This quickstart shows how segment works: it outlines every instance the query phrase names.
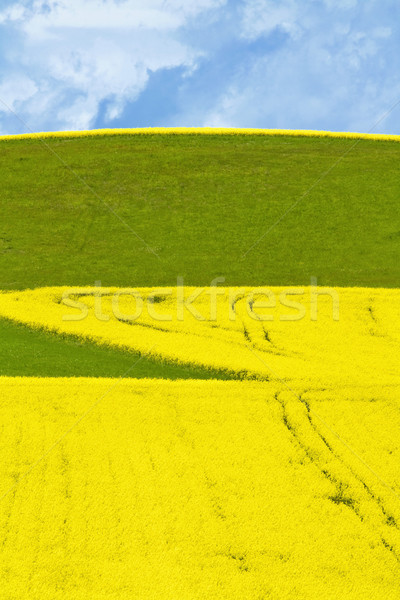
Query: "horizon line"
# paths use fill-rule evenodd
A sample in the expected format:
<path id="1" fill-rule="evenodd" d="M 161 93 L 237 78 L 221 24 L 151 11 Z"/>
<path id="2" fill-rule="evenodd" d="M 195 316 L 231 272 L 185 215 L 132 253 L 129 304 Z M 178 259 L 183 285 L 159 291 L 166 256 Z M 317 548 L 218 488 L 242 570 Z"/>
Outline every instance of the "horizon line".
<path id="1" fill-rule="evenodd" d="M 30 139 L 68 138 L 134 135 L 233 135 L 278 136 L 309 137 L 321 137 L 351 139 L 383 140 L 400 142 L 400 135 L 392 134 L 342 132 L 319 130 L 289 129 L 238 128 L 230 127 L 140 127 L 138 128 L 107 128 L 87 130 L 72 130 L 60 131 L 36 132 L 17 134 L 8 134 L 0 135 L 0 141 L 6 141 Z"/>

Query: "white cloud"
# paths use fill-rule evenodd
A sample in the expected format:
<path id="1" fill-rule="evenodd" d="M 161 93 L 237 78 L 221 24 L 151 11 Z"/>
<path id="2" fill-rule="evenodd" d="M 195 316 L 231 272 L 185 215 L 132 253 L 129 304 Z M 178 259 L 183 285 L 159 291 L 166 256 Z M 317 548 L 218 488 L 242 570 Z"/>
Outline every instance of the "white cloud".
<path id="1" fill-rule="evenodd" d="M 248 67 L 234 76 L 211 110 L 203 118 L 201 124 L 212 126 L 248 126 L 282 128 L 336 129 L 363 131 L 370 129 L 400 91 L 400 77 L 393 63 L 393 56 L 387 44 L 392 35 L 391 27 L 379 23 L 381 3 L 374 0 L 365 3 L 368 20 L 363 18 L 363 3 L 352 0 L 335 3 L 335 12 L 331 0 L 310 0 L 304 3 L 293 0 L 246 0 L 243 9 L 241 35 L 250 40 L 266 38 L 278 30 L 288 33 L 288 41 L 262 56 L 255 56 Z M 377 13 L 372 10 L 375 4 Z"/>
<path id="2" fill-rule="evenodd" d="M 12 56 L 5 79 L 10 80 L 16 68 L 25 72 L 25 77 L 33 83 L 28 87 L 21 81 L 8 84 L 7 92 L 10 103 L 24 100 L 22 89 L 26 87 L 26 106 L 19 104 L 22 114 L 32 116 L 32 106 L 44 106 L 47 110 L 32 119 L 32 128 L 66 129 L 91 127 L 97 115 L 101 101 L 109 100 L 107 114 L 110 119 L 118 117 L 122 112 L 126 102 L 134 100 L 146 86 L 150 71 L 181 66 L 193 72 L 201 52 L 178 40 L 178 30 L 201 12 L 221 7 L 225 0 L 120 0 L 36 0 L 30 8 L 15 2 L 0 13 L 0 22 L 14 28 L 20 41 L 18 46 L 13 45 Z M 49 97 L 38 99 L 50 89 Z"/>
<path id="3" fill-rule="evenodd" d="M 113 0 L 51 0 L 35 0 L 31 8 L 27 7 L 22 3 L 15 3 L 0 13 L 0 22 L 9 21 L 20 21 L 25 32 L 34 38 L 41 36 L 52 35 L 59 29 L 80 27 L 90 29 L 119 29 L 144 28 L 162 30 L 174 29 L 185 24 L 186 20 L 195 16 L 200 13 L 223 5 L 226 0 L 145 0 L 125 0 L 121 1 Z"/>
<path id="4" fill-rule="evenodd" d="M 249 0 L 244 3 L 243 9 L 241 31 L 241 36 L 250 40 L 254 40 L 261 35 L 267 35 L 277 28 L 288 33 L 293 37 L 299 37 L 301 34 L 301 28 L 298 21 L 299 15 L 302 9 L 300 3 L 295 0 L 284 0 L 277 2 L 274 0 Z"/>
<path id="5" fill-rule="evenodd" d="M 17 21 L 22 19 L 26 11 L 23 5 L 19 4 L 16 4 L 11 6 L 6 7 L 0 14 L 0 24 L 6 23 L 8 21 Z"/>
<path id="6" fill-rule="evenodd" d="M 4 104 L 0 104 L 0 111 L 4 112 L 8 111 L 7 107 L 14 111 L 18 110 L 21 103 L 25 102 L 34 96 L 37 91 L 37 87 L 34 81 L 24 75 L 18 75 L 14 74 L 4 79 L 0 84 L 0 97 Z"/>
<path id="7" fill-rule="evenodd" d="M 121 116 L 127 104 L 135 101 L 147 86 L 152 73 L 181 66 L 179 91 L 166 90 L 170 113 L 159 111 L 170 125 L 216 125 L 367 130 L 400 91 L 399 26 L 397 0 L 206 0 L 11 0 L 7 8 L 0 8 L 0 27 L 10 41 L 2 41 L 3 55 L 0 59 L 0 93 L 34 130 L 93 128 L 101 106 L 101 115 L 111 123 Z M 12 131 L 15 122 L 8 124 L 3 110 L 0 116 L 0 129 Z"/>

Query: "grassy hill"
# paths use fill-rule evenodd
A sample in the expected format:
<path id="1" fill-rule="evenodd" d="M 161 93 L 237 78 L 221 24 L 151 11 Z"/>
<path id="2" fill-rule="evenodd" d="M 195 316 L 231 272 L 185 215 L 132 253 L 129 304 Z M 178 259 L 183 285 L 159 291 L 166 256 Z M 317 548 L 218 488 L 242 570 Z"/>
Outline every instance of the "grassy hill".
<path id="1" fill-rule="evenodd" d="M 400 279 L 400 234 L 398 165 L 400 144 L 390 141 L 285 136 L 279 137 L 238 135 L 156 135 L 50 139 L 43 143 L 36 140 L 0 140 L 2 179 L 0 214 L 0 290 L 33 288 L 52 285 L 91 285 L 100 280 L 103 286 L 149 286 L 176 285 L 177 276 L 183 276 L 185 285 L 209 285 L 215 276 L 225 277 L 225 285 L 308 285 L 312 275 L 323 285 L 382 287 L 398 287 Z M 44 374 L 55 372 L 65 375 L 121 375 L 132 354 L 110 356 L 89 344 L 84 347 L 9 323 L 1 322 L 0 374 Z M 156 366 L 145 358 L 131 376 L 208 377 L 215 373 L 176 370 L 175 365 Z M 42 349 L 35 354 L 29 351 L 32 343 Z M 24 360 L 14 360 L 23 350 Z"/>
<path id="2" fill-rule="evenodd" d="M 0 220 L 0 409 L 3 448 L 0 481 L 0 517 L 2 598 L 72 600 L 137 598 L 234 600 L 343 598 L 348 600 L 400 598 L 400 498 L 399 392 L 400 296 L 399 142 L 387 140 L 255 135 L 151 135 L 140 136 L 66 137 L 45 140 L 0 140 L 2 175 Z M 197 297 L 192 286 L 207 287 L 217 275 L 229 286 L 211 305 L 209 290 Z M 309 278 L 337 289 L 316 299 Z M 269 286 L 273 301 L 265 304 L 265 293 L 252 293 L 255 286 Z M 121 287 L 138 287 L 144 310 L 135 311 L 140 301 Z M 203 319 L 183 313 L 188 299 Z M 285 296 L 287 286 L 299 285 L 294 302 Z M 168 290 L 181 276 L 185 289 Z M 88 309 L 76 320 L 78 304 L 80 300 Z M 62 303 L 66 290 L 72 303 Z"/>
<path id="3" fill-rule="evenodd" d="M 396 287 L 400 280 L 400 265 L 397 259 L 400 246 L 399 188 L 398 167 L 400 144 L 388 141 L 361 140 L 356 144 L 350 139 L 252 136 L 149 135 L 46 140 L 46 144 L 33 140 L 0 141 L 0 157 L 2 168 L 0 219 L 0 289 L 20 289 L 50 285 L 92 285 L 97 279 L 104 285 L 133 286 L 175 285 L 177 275 L 184 276 L 186 285 L 208 285 L 215 276 L 225 276 L 227 285 L 308 285 L 311 276 L 316 276 L 321 284 L 343 286 Z M 267 230 L 305 193 L 305 198 L 266 235 Z M 342 156 L 340 162 L 325 176 L 321 178 Z"/>

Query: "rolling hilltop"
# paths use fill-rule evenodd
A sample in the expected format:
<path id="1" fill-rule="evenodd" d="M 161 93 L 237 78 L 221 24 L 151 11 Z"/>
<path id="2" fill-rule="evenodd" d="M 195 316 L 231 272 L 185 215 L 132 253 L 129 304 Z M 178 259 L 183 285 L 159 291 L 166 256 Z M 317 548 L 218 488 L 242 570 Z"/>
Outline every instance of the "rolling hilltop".
<path id="1" fill-rule="evenodd" d="M 43 143 L 37 140 L 0 140 L 1 173 L 0 234 L 0 289 L 21 289 L 52 285 L 93 285 L 97 279 L 105 286 L 147 286 L 176 285 L 177 275 L 183 276 L 185 285 L 209 285 L 214 277 L 224 276 L 226 285 L 308 285 L 313 275 L 321 285 L 378 287 L 397 287 L 400 280 L 399 248 L 400 244 L 399 196 L 400 188 L 398 169 L 400 145 L 394 141 L 285 136 L 213 135 L 161 135 L 160 134 L 49 139 Z"/>
<path id="2" fill-rule="evenodd" d="M 183 135 L 153 134 L 32 140 L 28 139 L 0 140 L 2 173 L 0 247 L 0 289 L 6 291 L 60 285 L 78 286 L 100 284 L 124 287 L 175 285 L 180 275 L 186 285 L 210 285 L 214 277 L 225 277 L 225 286 L 309 285 L 311 276 L 317 277 L 320 285 L 342 286 L 397 287 L 400 280 L 399 248 L 400 244 L 398 164 L 400 145 L 394 141 L 313 137 L 241 135 Z M 132 352 L 103 348 L 84 340 L 33 329 L 0 318 L 0 375 L 121 376 L 132 362 Z M 233 374 L 142 357 L 131 376 L 139 377 L 194 378 L 231 378 Z"/>

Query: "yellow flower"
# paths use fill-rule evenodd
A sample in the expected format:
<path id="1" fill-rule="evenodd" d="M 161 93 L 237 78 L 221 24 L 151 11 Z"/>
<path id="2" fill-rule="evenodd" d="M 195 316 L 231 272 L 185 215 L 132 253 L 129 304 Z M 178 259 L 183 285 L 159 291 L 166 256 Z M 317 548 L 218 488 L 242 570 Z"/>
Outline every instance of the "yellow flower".
<path id="1" fill-rule="evenodd" d="M 310 130 L 270 129 L 248 128 L 223 128 L 201 127 L 147 127 L 145 128 L 135 128 L 105 129 L 73 131 L 43 132 L 0 136 L 0 140 L 37 139 L 70 138 L 101 136 L 134 135 L 152 135 L 156 134 L 175 135 L 184 135 L 188 134 L 201 135 L 246 135 L 269 136 L 323 137 L 353 139 L 383 140 L 400 142 L 400 135 L 380 134 L 345 132 L 337 132 Z"/>

